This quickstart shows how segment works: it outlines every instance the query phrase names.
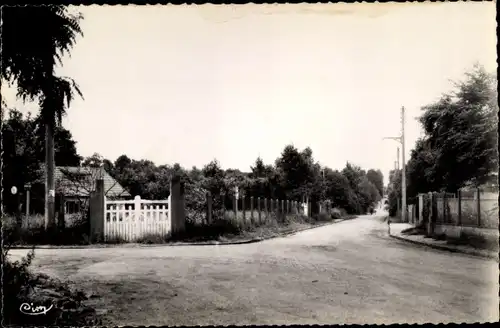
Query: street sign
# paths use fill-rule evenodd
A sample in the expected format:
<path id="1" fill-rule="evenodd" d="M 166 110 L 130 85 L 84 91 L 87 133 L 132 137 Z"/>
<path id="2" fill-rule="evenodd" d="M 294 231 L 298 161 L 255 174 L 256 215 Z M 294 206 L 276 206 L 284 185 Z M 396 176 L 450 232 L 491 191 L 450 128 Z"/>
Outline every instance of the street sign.
<path id="1" fill-rule="evenodd" d="M 11 189 L 11 192 L 14 196 L 17 192 L 17 187 L 13 186 Z"/>
<path id="2" fill-rule="evenodd" d="M 30 189 L 31 188 L 31 184 L 27 183 L 29 184 L 25 184 L 24 187 L 26 189 Z"/>

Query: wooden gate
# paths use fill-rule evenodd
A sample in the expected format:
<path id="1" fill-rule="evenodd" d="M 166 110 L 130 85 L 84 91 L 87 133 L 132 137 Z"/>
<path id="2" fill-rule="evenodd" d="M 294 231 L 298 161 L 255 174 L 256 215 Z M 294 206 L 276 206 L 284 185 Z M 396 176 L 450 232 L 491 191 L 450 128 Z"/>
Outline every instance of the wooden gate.
<path id="1" fill-rule="evenodd" d="M 104 237 L 105 241 L 119 239 L 130 242 L 149 235 L 156 235 L 161 237 L 165 237 L 169 236 L 171 232 L 170 197 L 166 200 L 143 200 L 137 195 L 134 200 L 105 200 L 104 209 Z"/>

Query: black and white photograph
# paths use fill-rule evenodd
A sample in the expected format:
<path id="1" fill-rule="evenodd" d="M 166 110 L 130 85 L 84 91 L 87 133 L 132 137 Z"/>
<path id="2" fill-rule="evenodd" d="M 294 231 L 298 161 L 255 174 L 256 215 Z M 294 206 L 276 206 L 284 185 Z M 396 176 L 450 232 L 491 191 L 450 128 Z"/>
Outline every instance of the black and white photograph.
<path id="1" fill-rule="evenodd" d="M 1 162 L 2 316 L 4 326 L 118 326 L 301 325 L 494 323 L 499 321 L 499 242 L 497 22 L 495 1 L 455 2 L 150 5 L 1 5 Z"/>

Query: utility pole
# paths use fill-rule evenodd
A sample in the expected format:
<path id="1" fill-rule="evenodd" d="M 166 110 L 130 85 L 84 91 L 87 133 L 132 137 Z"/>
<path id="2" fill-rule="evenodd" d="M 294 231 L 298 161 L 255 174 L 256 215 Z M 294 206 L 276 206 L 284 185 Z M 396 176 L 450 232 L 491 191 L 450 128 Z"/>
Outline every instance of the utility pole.
<path id="1" fill-rule="evenodd" d="M 397 159 L 395 163 L 396 163 L 396 170 L 395 174 L 397 174 L 399 172 L 400 168 L 400 149 L 401 148 L 397 147 Z M 401 214 L 401 206 L 399 197 L 396 197 L 397 203 L 397 214 L 398 216 L 400 212 Z"/>
<path id="2" fill-rule="evenodd" d="M 400 154 L 400 149 L 401 148 L 397 147 L 397 159 L 396 164 L 397 162 L 396 170 L 399 170 L 400 168 L 400 160 L 399 162 Z"/>
<path id="3" fill-rule="evenodd" d="M 402 128 L 401 133 L 402 155 L 402 202 L 403 222 L 406 222 L 407 218 L 407 210 L 406 187 L 406 178 L 405 149 L 405 109 L 403 106 L 401 109 L 401 120 Z"/>

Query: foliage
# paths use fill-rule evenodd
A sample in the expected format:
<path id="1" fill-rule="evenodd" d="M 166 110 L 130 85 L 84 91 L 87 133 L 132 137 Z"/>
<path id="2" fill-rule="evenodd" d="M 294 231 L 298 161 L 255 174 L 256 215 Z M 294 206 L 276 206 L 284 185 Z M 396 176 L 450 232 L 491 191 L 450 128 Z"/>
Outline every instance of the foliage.
<path id="1" fill-rule="evenodd" d="M 76 37 L 83 34 L 79 25 L 83 15 L 79 14 L 73 15 L 66 6 L 58 5 L 48 5 L 46 6 L 8 6 L 2 7 L 2 55 L 1 59 L 2 63 L 1 81 L 17 87 L 17 97 L 24 101 L 28 100 L 32 101 L 37 100 L 40 107 L 40 120 L 45 126 L 46 154 L 46 177 L 45 192 L 48 196 L 49 189 L 54 187 L 54 136 L 56 127 L 61 125 L 62 118 L 76 94 L 83 96 L 75 81 L 68 77 L 59 77 L 54 74 L 56 64 L 62 64 L 62 57 L 71 50 L 76 41 Z M 46 197 L 46 206 L 49 210 L 46 216 L 48 229 L 53 231 L 55 226 L 54 203 Z M 28 23 L 37 28 L 31 29 L 23 28 Z"/>
<path id="2" fill-rule="evenodd" d="M 76 290 L 61 282 L 50 278 L 43 274 L 36 274 L 31 272 L 30 268 L 34 255 L 34 247 L 30 250 L 26 256 L 19 261 L 13 261 L 8 258 L 8 253 L 10 246 L 4 245 L 1 255 L 3 277 L 1 305 L 3 310 L 3 323 L 8 326 L 92 326 L 101 325 L 102 321 L 93 309 L 82 304 L 82 301 L 88 299 L 87 294 L 80 290 Z M 30 316 L 22 313 L 18 310 L 23 303 L 34 304 L 52 308 L 44 316 Z"/>
<path id="3" fill-rule="evenodd" d="M 2 290 L 2 302 L 3 313 L 10 314 L 18 313 L 18 305 L 16 301 L 27 296 L 29 291 L 33 288 L 33 276 L 29 269 L 29 267 L 34 257 L 34 248 L 20 261 L 13 262 L 7 258 L 8 255 L 9 247 L 2 247 L 2 267 L 3 275 L 2 279 L 3 283 Z M 6 322 L 10 321 L 8 315 Z"/>
<path id="4" fill-rule="evenodd" d="M 380 193 L 375 184 L 383 180 L 381 172 L 372 169 L 370 176 L 359 167 L 348 163 L 342 172 L 323 167 L 314 161 L 312 150 L 308 148 L 300 151 L 292 145 L 286 145 L 280 157 L 276 158 L 275 165 L 266 165 L 259 157 L 248 173 L 235 169 L 222 169 L 217 160 L 213 160 L 201 169 L 194 167 L 190 170 L 185 169 L 178 164 L 156 166 L 153 162 L 146 160 L 133 160 L 123 154 L 113 162 L 97 154 L 83 160 L 84 165 L 102 165 L 124 187 L 134 196 L 138 195 L 145 199 L 164 199 L 168 198 L 171 178 L 178 174 L 185 185 L 187 215 L 190 222 L 202 222 L 206 215 L 206 196 L 209 192 L 212 196 L 213 218 L 222 218 L 224 209 L 231 209 L 231 199 L 237 186 L 241 197 L 258 197 L 272 199 L 283 199 L 303 201 L 307 199 L 314 203 L 318 201 L 330 201 L 333 206 L 344 209 L 350 214 L 364 213 L 380 199 Z"/>
<path id="5" fill-rule="evenodd" d="M 369 180 L 365 171 L 358 166 L 352 164 L 348 162 L 346 163 L 346 167 L 342 170 L 342 174 L 347 178 L 349 185 L 354 194 L 351 201 L 351 207 L 354 207 L 356 209 L 356 213 L 366 213 L 369 209 L 372 206 L 378 201 L 380 200 L 381 196 L 376 186 Z"/>
<path id="6" fill-rule="evenodd" d="M 84 35 L 78 23 L 82 18 L 82 14 L 72 14 L 66 6 L 60 5 L 48 5 L 44 6 L 6 6 L 2 8 L 2 80 L 12 83 L 17 81 L 17 90 L 20 97 L 36 98 L 43 95 L 44 90 L 53 74 L 55 63 L 61 64 L 63 55 L 69 52 L 75 44 L 77 35 Z M 37 28 L 31 29 L 25 29 L 26 22 Z"/>
<path id="7" fill-rule="evenodd" d="M 366 176 L 371 183 L 375 186 L 380 196 L 384 195 L 384 194 L 383 173 L 379 170 L 369 169 L 366 175 Z"/>
<path id="8" fill-rule="evenodd" d="M 412 197 L 421 192 L 436 191 L 446 191 L 453 192 L 466 185 L 477 186 L 496 180 L 491 174 L 497 170 L 498 164 L 497 140 L 498 106 L 496 87 L 497 83 L 495 75 L 489 74 L 479 65 L 475 65 L 472 70 L 466 73 L 463 81 L 455 83 L 455 89 L 444 95 L 436 102 L 423 107 L 424 113 L 419 119 L 425 133 L 424 137 L 418 140 L 412 153 L 407 168 L 408 196 Z"/>
<path id="9" fill-rule="evenodd" d="M 397 207 L 398 199 L 401 207 L 402 197 L 401 191 L 402 177 L 402 170 L 391 170 L 389 173 L 388 197 L 389 207 L 388 211 L 390 217 L 395 217 L 397 212 Z"/>
<path id="10" fill-rule="evenodd" d="M 3 194 L 4 205 L 7 212 L 11 213 L 15 211 L 16 201 L 10 193 L 10 186 L 16 186 L 21 193 L 25 184 L 39 182 L 42 177 L 41 166 L 45 158 L 44 125 L 40 123 L 39 117 L 34 117 L 29 113 L 25 115 L 18 111 L 13 109 L 9 111 L 9 116 L 3 120 L 2 125 L 3 159 L 3 183 L 4 187 Z M 62 127 L 57 127 L 55 131 L 55 155 L 56 165 L 63 166 L 78 166 L 81 158 L 77 153 L 76 144 L 70 132 Z M 36 187 L 33 186 L 32 195 L 36 196 L 37 192 Z M 32 205 L 32 209 L 40 208 L 35 201 Z"/>

